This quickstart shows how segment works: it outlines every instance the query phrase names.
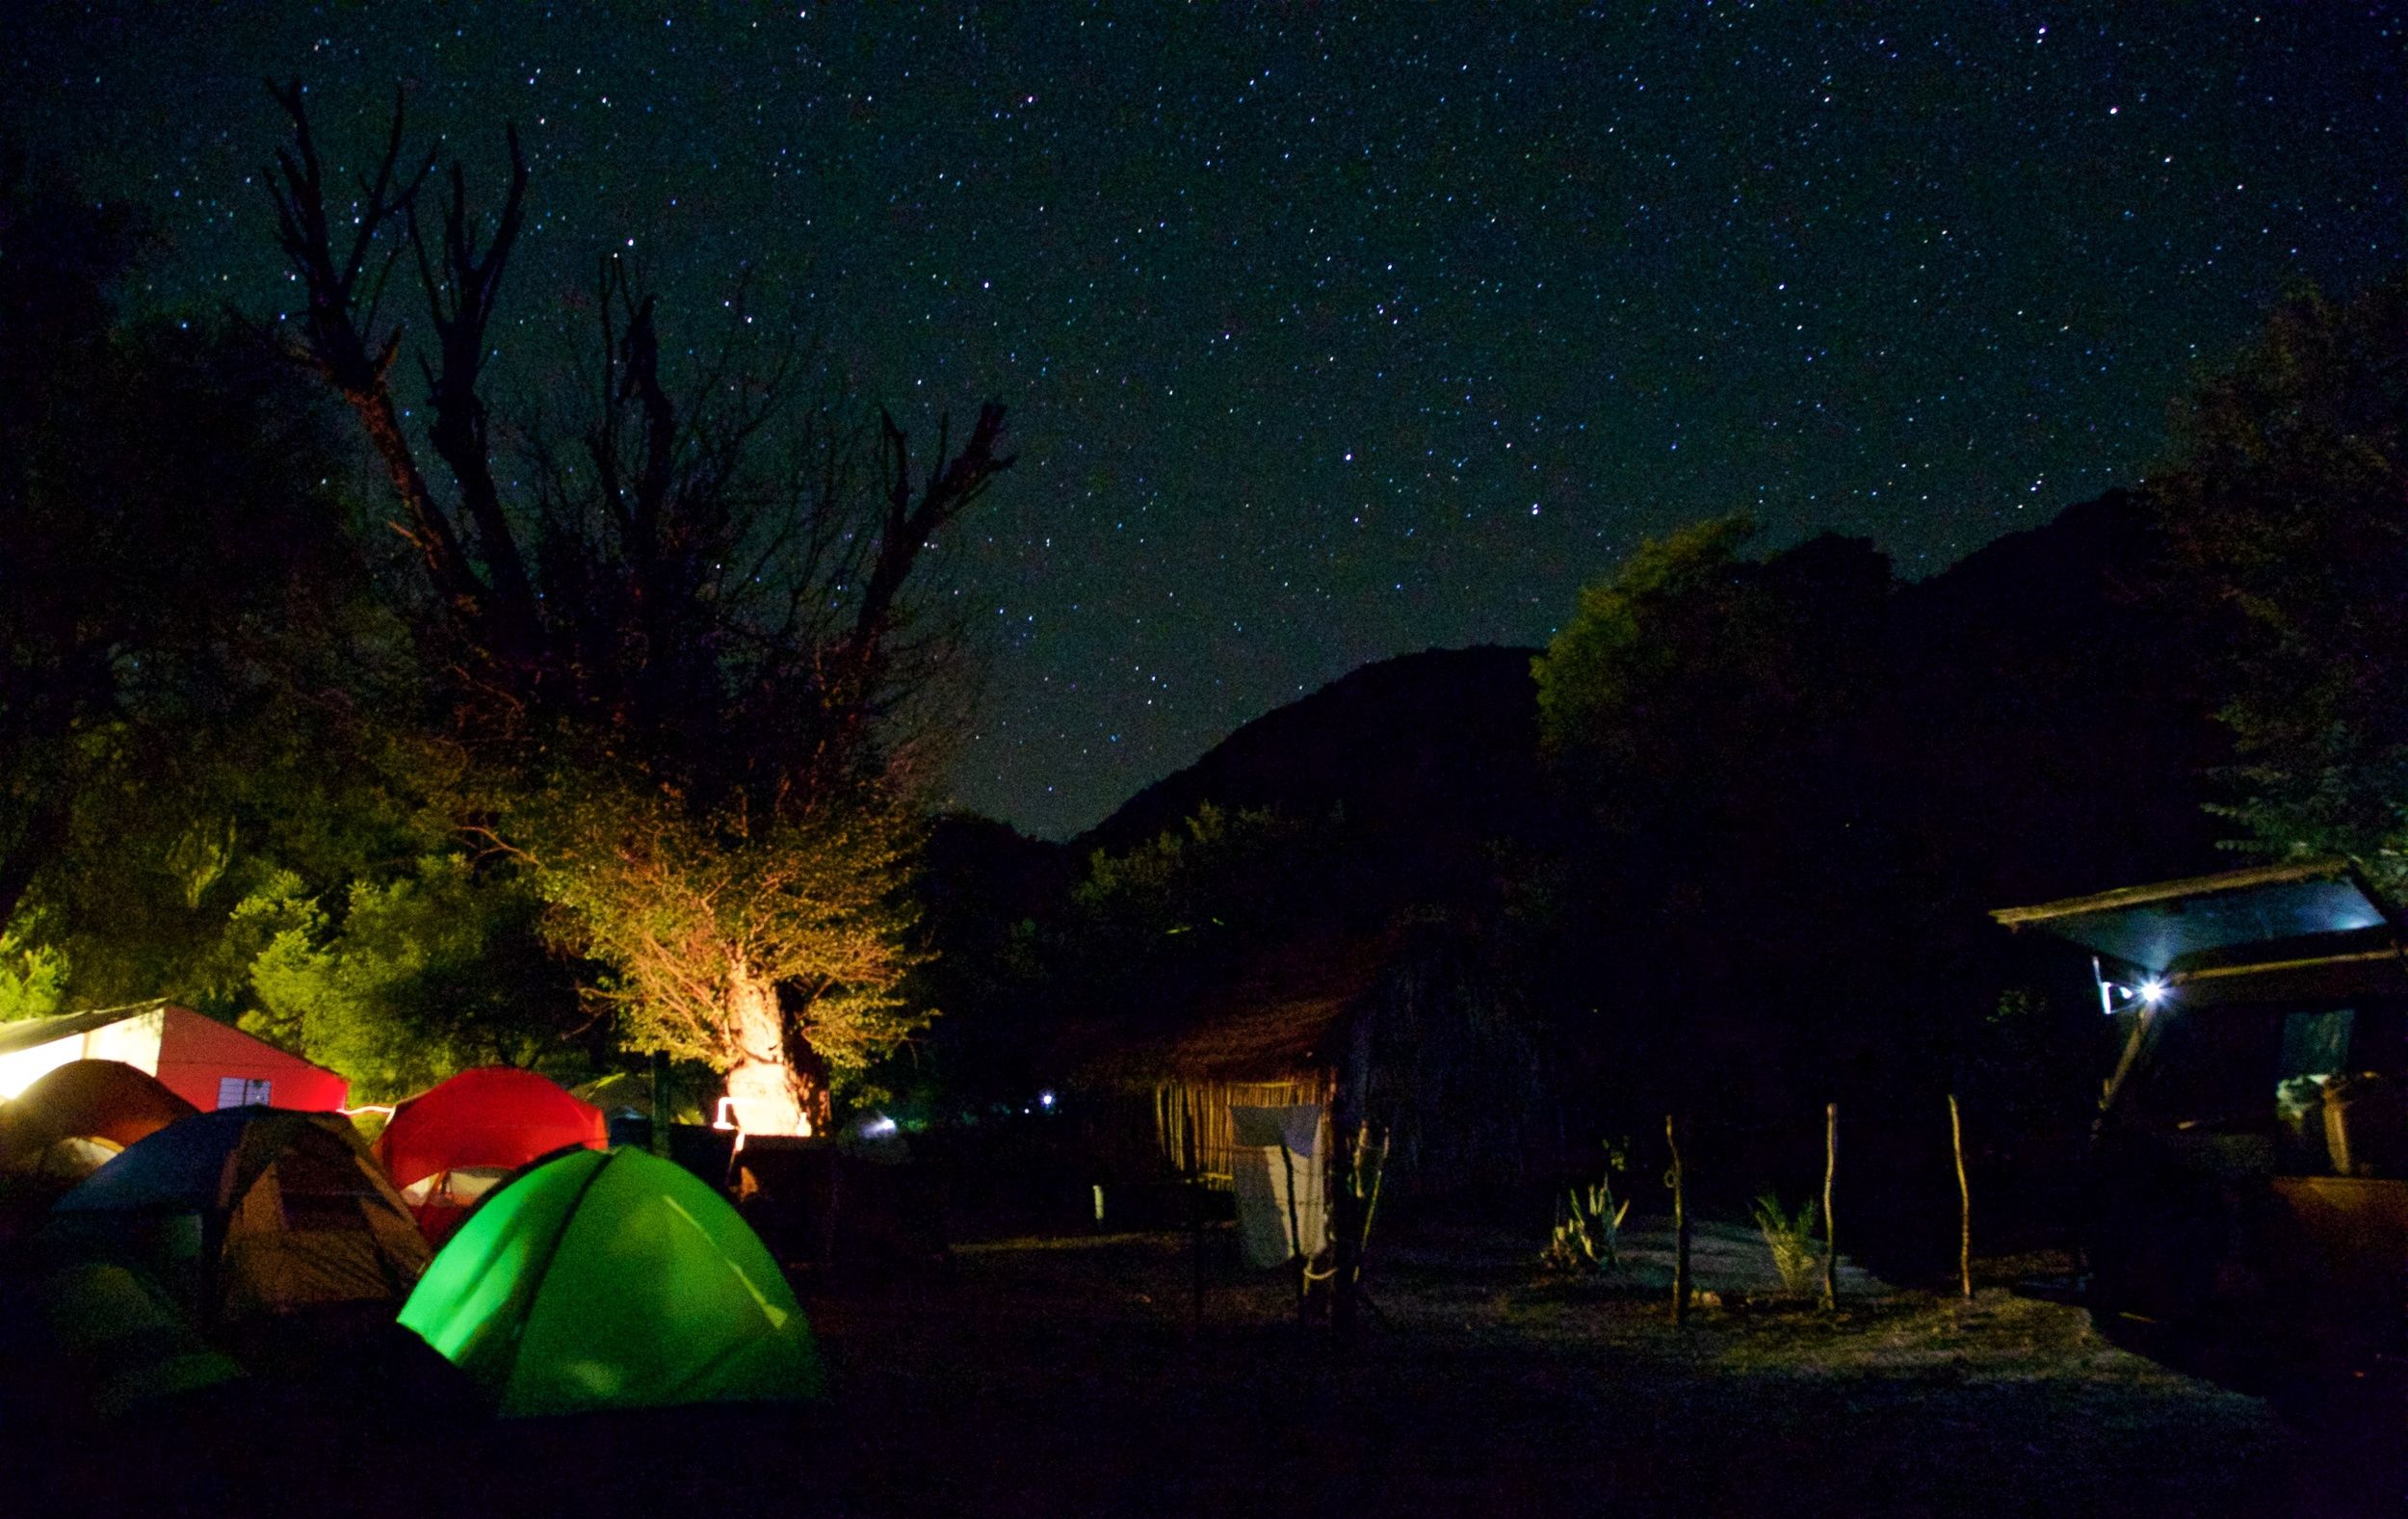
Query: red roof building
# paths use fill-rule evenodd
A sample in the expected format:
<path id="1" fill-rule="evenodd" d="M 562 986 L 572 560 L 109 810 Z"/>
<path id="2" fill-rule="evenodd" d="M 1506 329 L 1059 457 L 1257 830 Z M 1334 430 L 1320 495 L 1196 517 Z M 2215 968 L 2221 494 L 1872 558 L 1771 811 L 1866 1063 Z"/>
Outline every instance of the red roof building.
<path id="1" fill-rule="evenodd" d="M 201 1111 L 263 1104 L 290 1110 L 332 1112 L 345 1106 L 349 1080 L 244 1032 L 185 1008 L 160 1001 L 0 1024 L 0 1098 L 13 1097 L 55 1068 L 79 1060 L 116 1060 L 142 1070 Z"/>

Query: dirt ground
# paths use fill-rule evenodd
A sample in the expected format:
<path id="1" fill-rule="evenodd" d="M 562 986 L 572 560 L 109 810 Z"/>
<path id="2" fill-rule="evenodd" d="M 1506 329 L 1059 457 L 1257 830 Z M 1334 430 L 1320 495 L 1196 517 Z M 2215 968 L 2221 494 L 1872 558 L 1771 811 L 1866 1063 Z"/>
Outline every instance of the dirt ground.
<path id="1" fill-rule="evenodd" d="M 1423 1240 L 1372 1262 L 1377 1311 L 1348 1348 L 1296 1324 L 1289 1284 L 1215 1262 L 1196 1321 L 1189 1244 L 1177 1234 L 1012 1241 L 961 1249 L 950 1279 L 824 1297 L 812 1305 L 838 1393 L 831 1460 L 851 1508 L 862 1513 L 1392 1513 L 2186 1515 L 2402 1511 L 2389 1454 L 2299 1432 L 2254 1400 L 2168 1371 L 2103 1341 L 2081 1311 L 1985 1285 L 1974 1298 L 1892 1289 L 1851 1273 L 1836 1315 L 1771 1296 L 1729 1230 L 1701 1246 L 1701 1283 L 1724 1300 L 1673 1328 L 1648 1249 L 1622 1280 L 1550 1282 L 1538 1276 L 1526 1244 L 1470 1235 Z"/>
<path id="2" fill-rule="evenodd" d="M 45 1392 L 44 1367 L 11 1364 L 0 1410 L 0 1514 L 31 1491 L 41 1514 L 694 1515 L 1376 1514 L 2156 1515 L 2400 1513 L 2398 1409 L 2382 1414 L 2377 1436 L 2323 1437 L 2277 1420 L 2263 1401 L 2173 1373 L 2104 1342 L 2080 1310 L 2015 1294 L 2002 1281 L 2032 1263 L 1998 1263 L 1973 1301 L 1845 1275 L 1838 1313 L 1776 1296 L 1760 1245 L 1741 1230 L 1702 1232 L 1699 1281 L 1720 1300 L 1677 1330 L 1666 1322 L 1661 1237 L 1638 1232 L 1622 1276 L 1563 1282 L 1539 1276 L 1529 1242 L 1460 1232 L 1388 1243 L 1368 1276 L 1377 1309 L 1342 1347 L 1324 1325 L 1298 1327 L 1287 1279 L 1240 1270 L 1225 1227 L 1210 1243 L 1200 1321 L 1189 1239 L 1176 1233 L 1009 1240 L 961 1246 L 947 1271 L 801 1288 L 829 1370 L 830 1402 L 810 1408 L 714 1408 L 507 1424 L 441 1412 L 441 1363 L 414 1340 L 342 1360 L 334 1380 L 249 1383 L 108 1424 Z"/>

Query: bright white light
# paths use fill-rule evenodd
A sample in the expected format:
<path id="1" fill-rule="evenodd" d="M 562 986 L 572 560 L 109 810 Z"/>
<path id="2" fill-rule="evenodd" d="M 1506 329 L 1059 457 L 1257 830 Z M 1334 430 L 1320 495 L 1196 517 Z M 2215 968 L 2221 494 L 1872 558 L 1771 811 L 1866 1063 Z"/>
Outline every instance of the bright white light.
<path id="1" fill-rule="evenodd" d="M 1055 1105 L 1056 1097 L 1054 1092 L 1050 1089 L 1041 1091 L 1038 1095 L 1038 1102 L 1040 1107 L 1050 1111 Z"/>
<path id="2" fill-rule="evenodd" d="M 861 1126 L 861 1131 L 866 1137 L 882 1138 L 896 1133 L 897 1125 L 895 1120 L 882 1114 L 877 1114 L 866 1120 Z"/>
<path id="3" fill-rule="evenodd" d="M 2161 981 L 2153 978 L 2144 982 L 2139 988 L 2140 997 L 2146 1006 L 2155 1007 L 2160 1003 L 2166 994 L 2166 987 Z"/>

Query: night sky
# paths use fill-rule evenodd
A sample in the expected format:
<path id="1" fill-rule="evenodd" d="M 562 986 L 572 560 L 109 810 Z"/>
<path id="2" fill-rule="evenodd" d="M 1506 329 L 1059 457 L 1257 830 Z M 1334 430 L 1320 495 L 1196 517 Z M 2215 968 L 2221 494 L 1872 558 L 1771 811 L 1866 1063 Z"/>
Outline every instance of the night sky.
<path id="1" fill-rule="evenodd" d="M 855 384 L 921 420 L 991 394 L 1011 405 L 1022 462 L 958 542 L 960 584 L 996 638 L 989 698 L 955 779 L 961 801 L 1048 835 L 1076 831 L 1243 721 L 1366 661 L 1425 646 L 1545 640 L 1589 581 L 1648 537 L 1703 515 L 1750 510 L 1776 544 L 1826 528 L 1873 537 L 1914 576 L 2139 474 L 2163 445 L 2165 402 L 2200 365 L 2223 357 L 2294 278 L 2344 292 L 2400 266 L 2408 140 L 2397 7 L 2188 5 L 1314 6 L 667 7 L 384 4 L 134 7 L 46 6 L 12 35 L 0 117 L 98 193 L 140 197 L 170 236 L 148 297 L 275 312 L 289 301 L 256 173 L 279 134 L 262 75 L 305 77 L 328 151 L 374 145 L 396 80 L 410 85 L 416 122 L 490 168 L 505 119 L 520 124 L 537 172 L 510 317 L 555 328 L 603 249 L 631 249 L 673 310 L 711 311 L 749 270 L 753 306 L 822 327 Z"/>

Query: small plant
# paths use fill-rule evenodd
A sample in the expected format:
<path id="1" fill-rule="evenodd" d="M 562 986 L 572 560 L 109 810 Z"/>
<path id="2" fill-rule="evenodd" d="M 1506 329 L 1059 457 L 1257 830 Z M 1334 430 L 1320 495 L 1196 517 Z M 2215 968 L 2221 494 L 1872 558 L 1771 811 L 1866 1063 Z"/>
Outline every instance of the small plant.
<path id="1" fill-rule="evenodd" d="M 1774 1192 L 1767 1192 L 1755 1201 L 1753 1218 L 1767 1246 L 1775 1268 L 1788 1293 L 1803 1294 L 1815 1289 L 1822 1252 L 1813 1238 L 1818 1219 L 1817 1205 L 1811 1198 L 1802 1203 L 1794 1217 L 1786 1213 Z"/>
<path id="2" fill-rule="evenodd" d="M 1543 1261 L 1549 1269 L 1568 1271 L 1594 1272 L 1619 1269 L 1618 1233 L 1631 1203 L 1615 1197 L 1612 1185 L 1615 1174 L 1626 1167 L 1625 1148 L 1609 1142 L 1606 1146 L 1605 1168 L 1600 1180 L 1590 1187 L 1568 1189 L 1566 1213 L 1558 1219 Z"/>

